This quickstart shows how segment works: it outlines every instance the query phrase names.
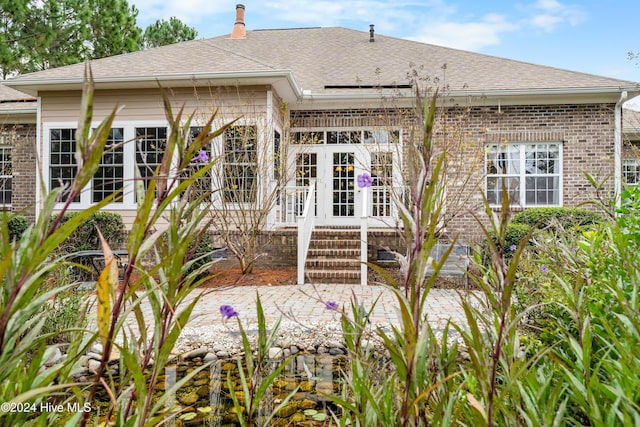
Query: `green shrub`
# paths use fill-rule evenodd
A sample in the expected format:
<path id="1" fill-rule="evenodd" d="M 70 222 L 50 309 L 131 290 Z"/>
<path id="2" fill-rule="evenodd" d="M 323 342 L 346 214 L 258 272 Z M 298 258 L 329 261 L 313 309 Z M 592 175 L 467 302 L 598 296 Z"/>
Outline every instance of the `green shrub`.
<path id="1" fill-rule="evenodd" d="M 9 237 L 11 241 L 19 240 L 24 232 L 28 227 L 28 222 L 26 218 L 22 215 L 14 215 L 9 219 L 8 224 Z"/>
<path id="2" fill-rule="evenodd" d="M 46 320 L 43 325 L 41 334 L 52 334 L 47 340 L 48 344 L 61 343 L 69 343 L 74 337 L 74 333 L 69 330 L 86 327 L 87 322 L 86 318 L 87 306 L 87 299 L 84 291 L 80 289 L 69 288 L 58 293 L 48 302 L 48 306 L 46 310 Z M 72 279 L 65 267 L 62 267 L 56 277 L 57 281 L 56 285 L 60 287 L 64 286 Z"/>
<path id="3" fill-rule="evenodd" d="M 507 258 L 511 258 L 510 257 L 514 251 L 510 248 L 517 247 L 521 240 L 528 234 L 530 227 L 524 224 L 517 224 L 511 223 L 507 225 L 504 243 L 504 251 Z M 487 264 L 489 257 L 489 246 L 487 241 L 485 240 L 482 246 L 482 255 L 483 263 Z M 500 249 L 501 244 L 494 230 L 490 230 L 489 235 L 496 247 Z"/>
<path id="4" fill-rule="evenodd" d="M 211 262 L 212 258 L 212 254 L 215 249 L 213 237 L 210 233 L 204 233 L 200 236 L 201 238 L 199 240 L 191 258 L 195 260 L 190 267 L 187 274 L 190 274 L 196 271 L 206 264 Z M 198 278 L 204 277 L 207 273 L 201 273 Z M 190 245 L 191 250 L 192 245 Z"/>
<path id="5" fill-rule="evenodd" d="M 95 250 L 100 248 L 100 242 L 97 230 L 98 227 L 101 233 L 109 244 L 111 248 L 116 249 L 122 246 L 125 240 L 125 227 L 121 216 L 116 213 L 99 211 L 90 216 L 88 220 L 81 224 L 65 241 L 59 248 L 63 255 L 79 251 L 88 250 Z M 62 223 L 65 223 L 78 214 L 77 212 L 63 214 Z"/>
<path id="6" fill-rule="evenodd" d="M 551 226 L 554 227 L 554 223 L 558 224 L 564 229 L 568 229 L 590 225 L 601 224 L 604 220 L 603 216 L 595 212 L 579 208 L 557 207 L 547 207 L 545 208 L 533 208 L 527 209 L 514 215 L 511 221 L 512 224 L 522 224 L 541 229 Z"/>

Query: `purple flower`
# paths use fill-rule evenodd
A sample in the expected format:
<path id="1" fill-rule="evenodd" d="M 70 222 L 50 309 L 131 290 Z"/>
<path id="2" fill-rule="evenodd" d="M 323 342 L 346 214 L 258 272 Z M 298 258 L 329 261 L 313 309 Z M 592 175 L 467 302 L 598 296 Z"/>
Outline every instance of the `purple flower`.
<path id="1" fill-rule="evenodd" d="M 373 182 L 373 178 L 367 173 L 364 173 L 357 176 L 357 181 L 358 185 L 360 188 L 371 187 L 371 186 Z"/>
<path id="2" fill-rule="evenodd" d="M 335 311 L 337 311 L 339 307 L 337 302 L 329 300 L 330 301 L 326 301 L 325 306 L 326 310 Z"/>
<path id="3" fill-rule="evenodd" d="M 540 269 L 541 273 L 545 274 L 548 273 L 548 268 L 546 266 L 542 266 Z"/>
<path id="4" fill-rule="evenodd" d="M 193 159 L 194 162 L 200 162 L 205 163 L 209 161 L 209 158 L 205 150 L 201 149 L 198 152 L 197 157 L 196 155 Z"/>
<path id="5" fill-rule="evenodd" d="M 224 319 L 228 319 L 232 317 L 237 317 L 238 313 L 234 310 L 232 306 L 228 305 L 223 305 L 221 306 L 220 307 L 220 312 Z"/>
<path id="6" fill-rule="evenodd" d="M 516 251 L 517 247 L 515 244 L 512 244 L 509 248 L 509 250 L 513 252 Z"/>

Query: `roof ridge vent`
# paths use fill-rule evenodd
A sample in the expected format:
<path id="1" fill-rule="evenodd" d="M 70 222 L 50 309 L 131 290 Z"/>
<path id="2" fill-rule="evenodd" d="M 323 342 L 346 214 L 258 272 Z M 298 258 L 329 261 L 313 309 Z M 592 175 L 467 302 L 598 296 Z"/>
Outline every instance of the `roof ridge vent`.
<path id="1" fill-rule="evenodd" d="M 246 38 L 246 32 L 244 18 L 245 10 L 245 6 L 242 4 L 236 4 L 236 18 L 230 39 L 242 39 Z"/>

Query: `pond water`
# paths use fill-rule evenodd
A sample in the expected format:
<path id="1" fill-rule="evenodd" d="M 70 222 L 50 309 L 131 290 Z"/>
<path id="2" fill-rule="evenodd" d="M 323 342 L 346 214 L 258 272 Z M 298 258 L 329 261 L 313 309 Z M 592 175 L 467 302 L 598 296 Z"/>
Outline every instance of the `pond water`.
<path id="1" fill-rule="evenodd" d="M 339 413 L 339 408 L 328 399 L 327 395 L 340 394 L 343 373 L 346 368 L 346 356 L 316 355 L 306 355 L 300 354 L 295 356 L 278 377 L 261 403 L 259 417 L 266 417 L 297 388 L 293 397 L 285 406 L 278 410 L 269 424 L 273 426 L 318 426 L 327 425 L 332 413 Z M 174 426 L 197 426 L 228 427 L 240 425 L 230 393 L 234 392 L 241 402 L 244 395 L 239 377 L 236 360 L 215 361 L 215 363 L 199 372 L 187 383 L 170 397 L 168 406 L 179 405 L 183 410 L 174 422 Z M 198 357 L 188 362 L 183 362 L 167 366 L 164 376 L 160 378 L 157 387 L 159 393 L 163 393 L 203 363 Z M 230 391 L 227 385 L 227 379 L 230 375 L 234 390 Z"/>

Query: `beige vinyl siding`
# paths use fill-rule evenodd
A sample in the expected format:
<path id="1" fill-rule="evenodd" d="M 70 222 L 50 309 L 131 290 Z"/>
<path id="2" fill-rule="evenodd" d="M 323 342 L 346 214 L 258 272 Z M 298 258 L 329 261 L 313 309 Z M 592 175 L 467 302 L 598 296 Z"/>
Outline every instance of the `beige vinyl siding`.
<path id="1" fill-rule="evenodd" d="M 241 116 L 249 117 L 255 115 L 265 114 L 266 106 L 266 86 L 237 89 L 233 87 L 213 88 L 187 88 L 167 89 L 168 96 L 175 114 L 184 105 L 184 114 L 191 114 L 202 115 L 202 121 L 207 116 L 217 110 L 221 113 L 220 119 L 231 120 Z M 120 121 L 141 121 L 164 120 L 165 115 L 162 97 L 159 89 L 141 89 L 137 90 L 97 90 L 94 99 L 94 119 L 99 120 L 105 117 L 118 105 L 122 108 L 116 119 Z M 81 103 L 81 91 L 67 91 L 65 92 L 41 92 L 41 119 L 43 123 L 50 122 L 56 122 L 77 121 Z"/>

